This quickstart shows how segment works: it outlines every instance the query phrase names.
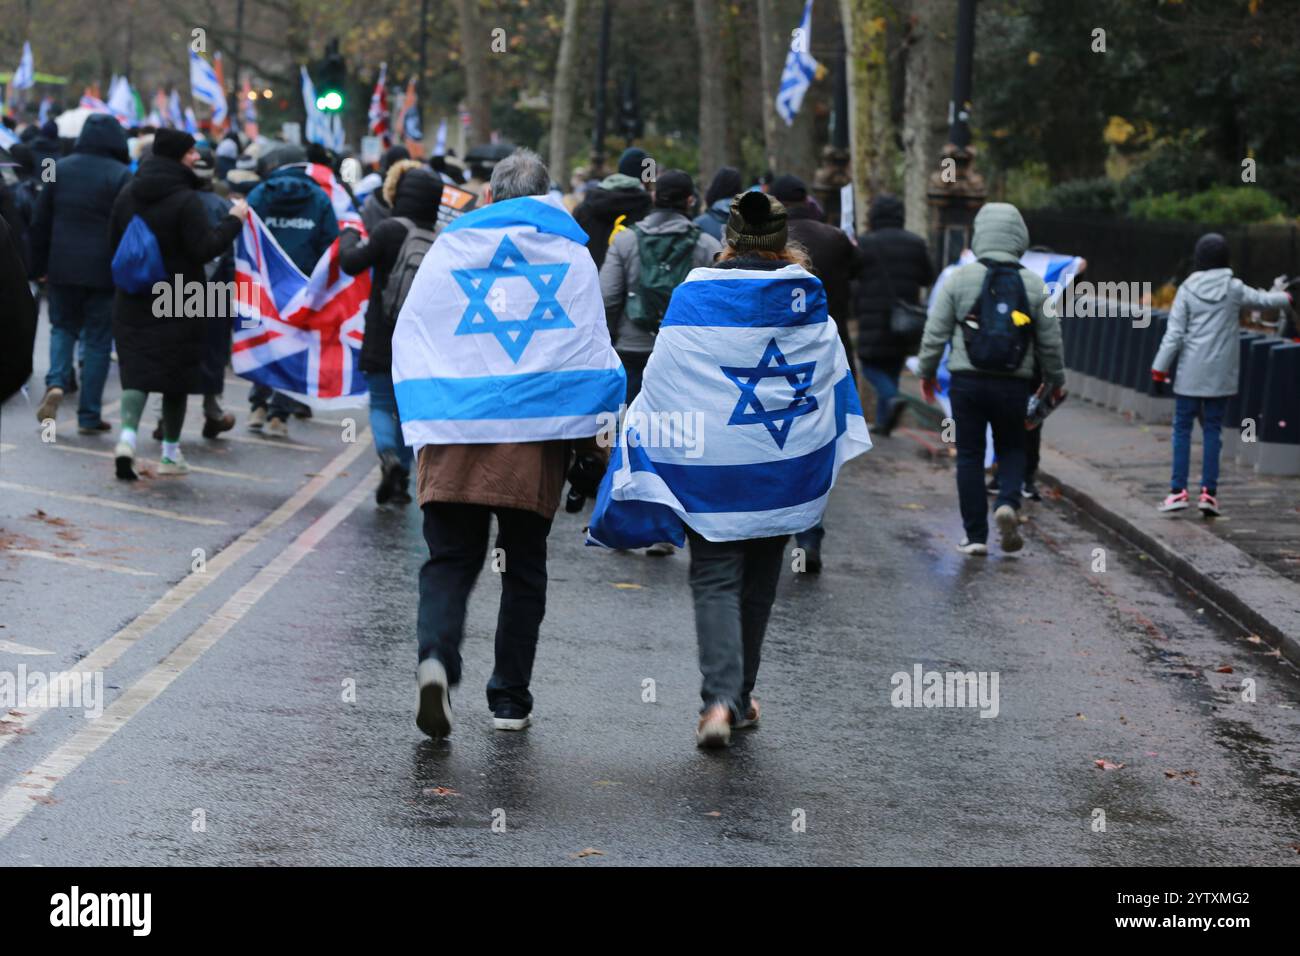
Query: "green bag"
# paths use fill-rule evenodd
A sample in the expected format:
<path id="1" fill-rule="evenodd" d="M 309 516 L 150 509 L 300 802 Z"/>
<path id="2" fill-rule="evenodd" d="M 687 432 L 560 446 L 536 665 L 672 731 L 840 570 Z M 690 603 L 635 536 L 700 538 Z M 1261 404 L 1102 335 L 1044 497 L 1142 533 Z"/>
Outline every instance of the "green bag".
<path id="1" fill-rule="evenodd" d="M 674 289 L 681 284 L 693 266 L 694 251 L 701 232 L 693 223 L 685 233 L 649 234 L 638 225 L 633 226 L 638 244 L 640 272 L 637 288 L 629 292 L 624 314 L 637 327 L 653 333 L 657 332 L 666 311 Z"/>

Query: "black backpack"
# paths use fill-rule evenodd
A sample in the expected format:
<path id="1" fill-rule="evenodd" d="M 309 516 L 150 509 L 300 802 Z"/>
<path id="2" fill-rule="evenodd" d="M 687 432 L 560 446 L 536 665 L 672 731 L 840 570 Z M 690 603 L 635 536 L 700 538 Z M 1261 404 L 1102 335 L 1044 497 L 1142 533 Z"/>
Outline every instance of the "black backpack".
<path id="1" fill-rule="evenodd" d="M 1020 274 L 1021 264 L 982 259 L 986 272 L 981 290 L 971 310 L 961 321 L 967 357 L 976 369 L 1003 374 L 1015 372 L 1020 366 L 1032 341 L 1033 327 L 1027 295 Z"/>
<path id="2" fill-rule="evenodd" d="M 403 217 L 393 217 L 407 228 L 407 232 L 389 274 L 387 283 L 381 295 L 381 304 L 384 316 L 391 322 L 395 324 L 422 260 L 437 236 L 437 229 L 425 229 L 416 225 L 413 220 Z"/>

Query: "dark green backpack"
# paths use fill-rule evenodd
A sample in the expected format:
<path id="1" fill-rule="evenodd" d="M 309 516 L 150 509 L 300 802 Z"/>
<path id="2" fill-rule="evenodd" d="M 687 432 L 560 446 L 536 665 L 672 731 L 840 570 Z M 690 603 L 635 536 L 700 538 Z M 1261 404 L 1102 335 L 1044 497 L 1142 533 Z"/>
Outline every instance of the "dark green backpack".
<path id="1" fill-rule="evenodd" d="M 637 289 L 629 291 L 624 315 L 636 326 L 648 332 L 657 332 L 675 288 L 683 282 L 693 265 L 694 251 L 702 231 L 693 224 L 684 233 L 651 234 L 644 231 L 639 224 L 632 227 L 636 233 L 639 255 L 640 272 Z"/>

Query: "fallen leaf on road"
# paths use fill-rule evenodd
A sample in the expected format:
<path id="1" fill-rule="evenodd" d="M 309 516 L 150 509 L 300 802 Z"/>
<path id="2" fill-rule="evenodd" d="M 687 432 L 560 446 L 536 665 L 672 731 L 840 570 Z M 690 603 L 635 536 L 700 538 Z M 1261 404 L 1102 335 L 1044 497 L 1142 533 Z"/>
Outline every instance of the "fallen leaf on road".
<path id="1" fill-rule="evenodd" d="M 711 811 L 703 814 L 710 817 L 721 817 L 722 815 L 720 811 Z"/>
<path id="2" fill-rule="evenodd" d="M 1199 786 L 1199 781 L 1197 780 L 1198 772 L 1195 770 L 1185 770 L 1179 771 L 1165 770 L 1164 774 L 1167 779 L 1185 779 L 1190 785 Z"/>
<path id="3" fill-rule="evenodd" d="M 628 582 L 612 582 L 612 586 L 617 589 L 624 589 L 628 590 L 635 589 L 642 589 L 644 585 Z"/>
<path id="4" fill-rule="evenodd" d="M 1124 768 L 1125 764 L 1121 762 L 1117 764 L 1104 759 L 1098 759 L 1093 762 L 1099 768 L 1105 770 L 1115 770 Z"/>
<path id="5" fill-rule="evenodd" d="M 51 805 L 60 802 L 55 798 L 43 795 L 30 794 L 29 798 L 38 803 L 45 805 Z"/>
<path id="6" fill-rule="evenodd" d="M 1224 665 L 1215 669 L 1215 672 L 1218 673 L 1230 674 L 1234 672 L 1233 666 L 1228 665 Z"/>
<path id="7" fill-rule="evenodd" d="M 422 789 L 422 794 L 428 796 L 461 796 L 458 792 L 453 789 L 448 787 L 439 786 L 437 787 Z"/>
<path id="8" fill-rule="evenodd" d="M 622 785 L 620 781 L 606 780 L 598 780 L 593 783 L 597 786 L 617 786 Z"/>
<path id="9" fill-rule="evenodd" d="M 1080 712 L 1081 713 L 1076 713 L 1076 719 L 1082 720 L 1086 721 L 1087 719 L 1084 714 Z"/>
<path id="10" fill-rule="evenodd" d="M 605 855 L 602 851 L 592 848 L 586 848 L 575 854 L 570 854 L 570 859 L 579 859 L 591 856 L 601 856 Z"/>
<path id="11" fill-rule="evenodd" d="M 901 506 L 904 509 L 918 511 L 925 510 L 925 506 L 918 503 L 906 503 Z"/>

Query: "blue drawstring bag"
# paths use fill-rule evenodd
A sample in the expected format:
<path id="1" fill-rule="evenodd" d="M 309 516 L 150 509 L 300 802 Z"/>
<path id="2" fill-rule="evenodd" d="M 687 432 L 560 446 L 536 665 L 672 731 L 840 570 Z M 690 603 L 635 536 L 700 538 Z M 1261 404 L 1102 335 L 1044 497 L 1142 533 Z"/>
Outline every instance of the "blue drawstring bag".
<path id="1" fill-rule="evenodd" d="M 130 294 L 140 295 L 150 292 L 155 283 L 167 280 L 167 274 L 160 247 L 153 232 L 139 215 L 135 215 L 128 225 L 119 243 L 111 264 L 114 285 Z"/>

